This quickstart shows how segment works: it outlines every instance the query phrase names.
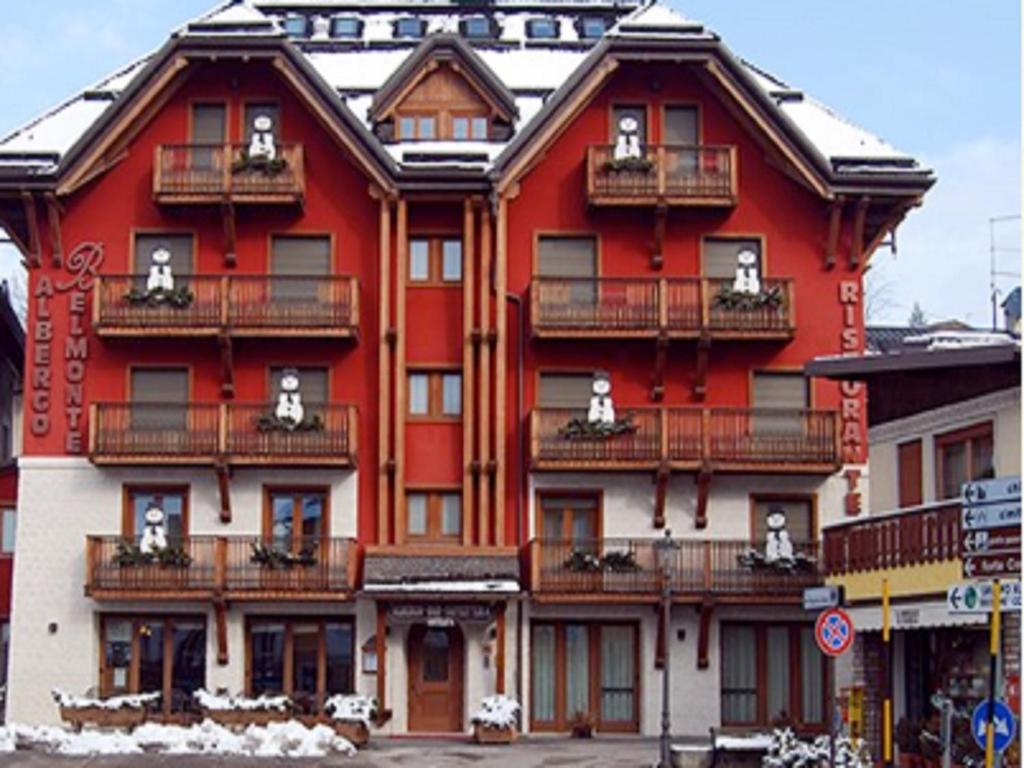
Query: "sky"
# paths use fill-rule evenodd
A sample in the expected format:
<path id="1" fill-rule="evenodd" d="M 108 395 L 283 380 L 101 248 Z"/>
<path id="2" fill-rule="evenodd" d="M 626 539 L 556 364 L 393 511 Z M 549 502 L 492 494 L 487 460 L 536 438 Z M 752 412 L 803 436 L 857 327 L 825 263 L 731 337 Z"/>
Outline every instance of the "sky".
<path id="1" fill-rule="evenodd" d="M 674 8 L 714 29 L 734 52 L 819 99 L 850 120 L 874 132 L 935 170 L 938 182 L 898 231 L 896 256 L 886 247 L 875 253 L 868 276 L 869 322 L 903 324 L 916 301 L 929 321 L 958 318 L 983 327 L 991 322 L 990 283 L 991 236 L 994 232 L 997 272 L 1010 273 L 996 280 L 1002 293 L 1020 282 L 1020 219 L 990 223 L 991 218 L 1019 214 L 1021 177 L 1021 21 L 1019 0 L 681 0 L 670 0 Z M 172 29 L 214 5 L 216 0 L 36 0 L 8 4 L 0 37 L 0 93 L 4 94 L 0 123 L 1 136 L 164 42 Z M 0 249 L 0 275 L 17 269 L 18 256 Z"/>

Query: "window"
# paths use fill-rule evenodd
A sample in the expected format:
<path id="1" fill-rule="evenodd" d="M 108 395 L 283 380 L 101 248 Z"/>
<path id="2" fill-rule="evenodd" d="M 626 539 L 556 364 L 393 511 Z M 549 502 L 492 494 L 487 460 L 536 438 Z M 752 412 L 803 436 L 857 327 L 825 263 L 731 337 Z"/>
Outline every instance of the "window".
<path id="1" fill-rule="evenodd" d="M 723 726 L 767 726 L 778 720 L 791 719 L 800 727 L 824 728 L 826 664 L 824 655 L 816 651 L 812 625 L 806 624 L 745 624 L 723 623 L 721 629 L 721 714 Z"/>
<path id="2" fill-rule="evenodd" d="M 674 105 L 665 107 L 664 116 L 665 121 L 664 130 L 664 143 L 673 146 L 696 146 L 699 142 L 698 117 L 698 109 L 694 106 L 683 106 Z"/>
<path id="3" fill-rule="evenodd" d="M 417 39 L 424 36 L 426 23 L 424 20 L 414 17 L 404 17 L 394 21 L 394 36 L 397 38 L 408 38 Z"/>
<path id="4" fill-rule="evenodd" d="M 280 140 L 280 106 L 274 102 L 250 102 L 245 105 L 244 116 L 245 143 L 248 145 L 252 138 L 254 130 L 254 122 L 258 117 L 263 116 L 270 118 L 272 125 L 272 132 L 276 141 Z"/>
<path id="5" fill-rule="evenodd" d="M 397 138 L 401 140 L 431 140 L 436 138 L 436 117 L 432 115 L 404 115 L 399 117 L 398 122 L 399 134 Z"/>
<path id="6" fill-rule="evenodd" d="M 292 697 L 299 714 L 316 714 L 330 695 L 354 692 L 354 634 L 352 621 L 336 619 L 274 618 L 255 620 L 248 625 L 247 664 L 250 672 L 249 696 L 284 694 Z"/>
<path id="7" fill-rule="evenodd" d="M 993 436 L 993 427 L 991 421 L 934 437 L 937 486 L 937 490 L 940 499 L 956 498 L 961 495 L 963 484 L 975 480 L 994 477 Z"/>
<path id="8" fill-rule="evenodd" d="M 599 38 L 603 36 L 607 27 L 607 21 L 603 18 L 581 18 L 578 27 L 579 37 L 590 40 Z"/>
<path id="9" fill-rule="evenodd" d="M 537 622 L 531 626 L 531 728 L 540 731 L 567 731 L 576 713 L 594 713 L 598 719 L 597 728 L 602 731 L 636 731 L 638 727 L 638 655 L 637 626 L 631 623 Z"/>
<path id="10" fill-rule="evenodd" d="M 362 37 L 363 24 L 362 20 L 354 17 L 334 17 L 331 22 L 330 33 L 331 37 L 341 39 L 356 39 Z"/>
<path id="11" fill-rule="evenodd" d="M 188 535 L 188 487 L 166 487 L 130 486 L 125 489 L 125 499 L 127 507 L 123 516 L 122 533 L 127 538 L 139 539 L 146 526 L 146 512 L 152 507 L 157 507 L 163 511 L 168 540 L 173 543 L 180 543 Z"/>
<path id="12" fill-rule="evenodd" d="M 2 621 L 0 624 L 0 685 L 6 686 L 8 678 L 8 666 L 10 643 L 10 621 Z"/>
<path id="13" fill-rule="evenodd" d="M 306 35 L 307 31 L 308 20 L 305 16 L 298 14 L 289 14 L 286 18 L 283 25 L 286 35 L 290 37 L 302 37 Z"/>
<path id="14" fill-rule="evenodd" d="M 559 36 L 558 23 L 555 19 L 549 18 L 536 18 L 527 20 L 526 29 L 528 38 L 535 39 L 558 39 Z"/>
<path id="15" fill-rule="evenodd" d="M 483 141 L 488 138 L 488 130 L 489 122 L 486 117 L 456 116 L 452 118 L 452 138 L 456 140 L 476 140 Z"/>
<path id="16" fill-rule="evenodd" d="M 784 436 L 802 436 L 804 432 L 804 413 L 809 405 L 809 393 L 808 380 L 799 372 L 758 371 L 753 374 L 753 386 L 752 397 L 754 412 L 751 418 L 751 426 L 757 435 Z"/>
<path id="17" fill-rule="evenodd" d="M 752 531 L 754 548 L 763 551 L 767 540 L 768 520 L 769 515 L 782 513 L 785 519 L 785 528 L 797 552 L 808 548 L 816 539 L 813 501 L 808 498 L 793 498 L 770 496 L 753 496 L 752 500 L 753 518 Z"/>
<path id="18" fill-rule="evenodd" d="M 266 518 L 264 524 L 264 538 L 276 549 L 294 553 L 315 550 L 323 538 L 328 535 L 327 492 L 322 490 L 307 490 L 273 489 L 267 492 Z"/>
<path id="19" fill-rule="evenodd" d="M 544 277 L 592 278 L 597 276 L 597 242 L 595 237 L 561 236 L 541 236 L 538 241 L 538 274 Z"/>
<path id="20" fill-rule="evenodd" d="M 326 236 L 286 236 L 274 235 L 271 240 L 270 270 L 272 277 L 270 284 L 270 298 L 279 309 L 289 308 L 297 313 L 309 310 L 310 303 L 319 301 L 326 283 L 320 277 L 331 274 L 331 238 Z"/>
<path id="21" fill-rule="evenodd" d="M 544 408 L 560 408 L 583 409 L 587 408 L 592 394 L 593 376 L 591 372 L 579 373 L 541 373 L 539 379 L 539 388 L 537 396 L 537 405 Z"/>
<path id="22" fill-rule="evenodd" d="M 899 479 L 898 494 L 898 507 L 909 507 L 923 504 L 922 455 L 922 441 L 918 439 L 899 444 L 897 448 L 898 475 Z"/>
<path id="23" fill-rule="evenodd" d="M 137 233 L 134 238 L 134 272 L 139 278 L 136 286 L 141 290 L 145 290 L 146 279 L 153 263 L 152 256 L 155 251 L 164 249 L 170 252 L 170 264 L 176 287 L 184 282 L 180 279 L 193 274 L 193 253 L 194 245 L 193 236 L 189 234 L 165 233 Z"/>
<path id="24" fill-rule="evenodd" d="M 4 507 L 0 513 L 2 516 L 2 530 L 0 530 L 0 553 L 7 554 L 13 554 L 15 550 L 16 536 L 16 509 L 13 507 Z"/>
<path id="25" fill-rule="evenodd" d="M 496 32 L 496 28 L 488 17 L 480 16 L 465 19 L 460 22 L 461 32 L 464 37 L 474 39 L 484 39 L 494 37 Z"/>
<path id="26" fill-rule="evenodd" d="M 460 492 L 437 492 L 411 491 L 406 494 L 407 532 L 410 538 L 432 541 L 447 541 L 459 539 L 462 533 L 462 501 Z"/>
<path id="27" fill-rule="evenodd" d="M 541 499 L 541 538 L 550 541 L 572 542 L 573 548 L 580 544 L 594 545 L 599 535 L 599 501 L 596 496 L 579 494 L 569 495 L 544 495 Z"/>
<path id="28" fill-rule="evenodd" d="M 412 238 L 409 243 L 409 280 L 411 284 L 432 284 L 459 283 L 462 278 L 462 241 L 455 238 L 424 238 Z"/>
<path id="29" fill-rule="evenodd" d="M 227 109 L 224 103 L 197 103 L 192 105 L 191 116 L 191 142 L 195 145 L 202 145 L 192 148 L 192 168 L 219 171 L 216 165 L 218 149 L 226 140 Z"/>
<path id="30" fill-rule="evenodd" d="M 635 120 L 639 128 L 638 134 L 641 147 L 647 144 L 647 110 L 646 105 L 614 105 L 611 130 L 611 140 L 613 143 L 619 132 L 619 127 L 623 119 L 628 117 Z"/>
<path id="31" fill-rule="evenodd" d="M 297 372 L 299 379 L 299 391 L 303 405 L 307 407 L 312 406 L 322 406 L 328 403 L 328 369 L 323 367 L 298 367 L 290 369 Z M 270 399 L 274 399 L 281 390 L 280 382 L 285 370 L 290 368 L 283 366 L 270 368 Z"/>
<path id="32" fill-rule="evenodd" d="M 457 371 L 431 371 L 415 370 L 408 373 L 408 412 L 410 416 L 434 419 L 441 418 L 460 418 L 462 411 L 462 374 Z"/>
<path id="33" fill-rule="evenodd" d="M 168 440 L 176 440 L 187 428 L 187 407 L 189 392 L 189 371 L 183 368 L 155 368 L 132 368 L 130 372 L 131 429 L 141 431 L 165 431 L 174 433 Z"/>
<path id="34" fill-rule="evenodd" d="M 754 253 L 758 259 L 757 270 L 761 272 L 761 242 L 757 239 L 733 238 L 707 238 L 703 240 L 702 257 L 702 273 L 705 278 L 735 280 L 738 261 L 738 254 L 743 251 L 749 251 Z"/>
<path id="35" fill-rule="evenodd" d="M 162 694 L 159 704 L 155 705 L 165 715 L 185 711 L 194 711 L 193 693 L 206 685 L 206 631 L 204 618 L 200 616 L 163 616 L 139 617 L 101 616 L 100 695 L 104 697 L 127 694 L 158 692 Z"/>

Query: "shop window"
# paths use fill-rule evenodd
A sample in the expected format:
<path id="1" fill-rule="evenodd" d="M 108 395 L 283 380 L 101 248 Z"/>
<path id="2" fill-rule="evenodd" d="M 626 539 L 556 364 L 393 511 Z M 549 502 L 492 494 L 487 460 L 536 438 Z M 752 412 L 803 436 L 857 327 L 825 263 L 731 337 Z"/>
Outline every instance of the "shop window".
<path id="1" fill-rule="evenodd" d="M 803 624 L 749 624 L 723 623 L 721 627 L 721 717 L 723 726 L 747 726 L 766 727 L 777 721 L 790 721 L 798 727 L 817 729 L 824 728 L 826 664 L 824 655 L 816 652 L 812 626 Z"/>
<path id="2" fill-rule="evenodd" d="M 338 39 L 357 39 L 362 37 L 363 23 L 359 18 L 353 17 L 334 17 L 331 21 L 330 33 L 331 37 Z"/>
<path id="3" fill-rule="evenodd" d="M 105 697 L 125 694 L 159 692 L 162 696 L 156 708 L 166 715 L 195 710 L 193 692 L 205 687 L 206 655 L 206 635 L 205 620 L 201 617 L 175 616 L 131 617 L 103 616 L 101 620 L 101 695 Z"/>
<path id="4" fill-rule="evenodd" d="M 424 419 L 457 419 L 461 417 L 462 407 L 462 372 L 452 371 L 437 371 L 415 370 L 408 373 L 408 416 Z"/>
<path id="5" fill-rule="evenodd" d="M 264 524 L 264 536 L 275 549 L 293 553 L 308 552 L 313 553 L 328 534 L 328 509 L 327 494 L 326 490 L 282 489 L 269 489 L 267 493 L 267 500 Z"/>
<path id="6" fill-rule="evenodd" d="M 6 686 L 8 678 L 8 667 L 10 643 L 10 621 L 0 621 L 0 686 Z"/>
<path id="7" fill-rule="evenodd" d="M 545 40 L 558 39 L 559 35 L 557 19 L 543 17 L 539 18 L 529 19 L 526 24 L 526 30 L 528 38 L 533 39 L 541 39 Z"/>
<path id="8" fill-rule="evenodd" d="M 956 498 L 961 495 L 963 484 L 975 480 L 994 477 L 993 428 L 991 421 L 986 423 L 935 436 L 934 441 L 937 485 L 937 489 L 940 499 Z"/>
<path id="9" fill-rule="evenodd" d="M 332 619 L 269 618 L 251 621 L 248 626 L 247 663 L 250 670 L 248 692 L 251 696 L 284 694 L 291 697 L 299 714 L 316 714 L 330 695 L 354 693 L 354 635 L 352 621 Z"/>
<path id="10" fill-rule="evenodd" d="M 810 498 L 762 497 L 754 496 L 752 500 L 753 518 L 752 528 L 753 546 L 763 552 L 767 540 L 768 532 L 778 520 L 777 516 L 782 515 L 790 541 L 797 547 L 797 551 L 809 545 L 816 540 L 813 502 Z M 776 520 L 768 521 L 771 516 L 776 516 Z"/>
<path id="11" fill-rule="evenodd" d="M 721 280 L 735 280 L 738 263 L 738 255 L 745 251 L 755 254 L 757 258 L 757 271 L 761 273 L 761 243 L 760 239 L 744 238 L 705 238 L 702 243 L 702 274 L 705 278 Z"/>
<path id="12" fill-rule="evenodd" d="M 146 526 L 146 513 L 153 507 L 163 510 L 165 531 L 169 542 L 181 542 L 188 534 L 188 486 L 171 487 L 129 486 L 125 490 L 126 509 L 123 517 L 122 532 L 126 538 L 136 539 L 141 536 Z"/>
<path id="13" fill-rule="evenodd" d="M 922 450 L 922 442 L 919 438 L 899 444 L 897 448 L 898 475 L 899 479 L 898 494 L 898 507 L 910 507 L 919 505 L 923 503 Z"/>
<path id="14" fill-rule="evenodd" d="M 409 281 L 412 286 L 427 284 L 454 284 L 462 281 L 462 240 L 455 238 L 435 238 L 414 238 L 409 241 Z"/>
<path id="15" fill-rule="evenodd" d="M 406 494 L 407 532 L 410 540 L 435 541 L 457 541 L 462 535 L 462 503 L 461 494 L 457 492 L 434 492 L 410 491 Z"/>
<path id="16" fill-rule="evenodd" d="M 15 550 L 16 538 L 16 508 L 12 507 L 4 507 L 0 512 L 0 520 L 2 520 L 2 529 L 0 529 L 0 553 L 5 554 L 13 554 Z"/>

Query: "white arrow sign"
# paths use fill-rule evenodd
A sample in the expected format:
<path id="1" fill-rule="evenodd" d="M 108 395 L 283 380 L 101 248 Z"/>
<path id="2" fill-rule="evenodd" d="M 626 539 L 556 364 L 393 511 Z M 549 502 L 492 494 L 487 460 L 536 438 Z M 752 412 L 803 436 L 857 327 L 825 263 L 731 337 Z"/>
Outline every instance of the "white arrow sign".
<path id="1" fill-rule="evenodd" d="M 969 530 L 989 529 L 1010 526 L 1020 526 L 1022 519 L 1020 499 L 1013 501 L 1006 501 L 989 506 L 981 507 L 965 507 L 962 512 L 962 529 Z"/>
<path id="2" fill-rule="evenodd" d="M 993 726 L 995 735 L 1009 737 L 1011 733 L 1009 725 L 1005 719 L 998 717 L 993 717 Z M 978 725 L 978 737 L 983 740 L 986 738 L 987 723 L 981 721 Z"/>
<path id="3" fill-rule="evenodd" d="M 1015 500 L 1020 501 L 1021 495 L 1021 476 L 1006 477 L 965 483 L 962 488 L 962 497 L 965 505 L 969 506 Z"/>
<path id="4" fill-rule="evenodd" d="M 991 582 L 972 582 L 958 584 L 948 589 L 947 597 L 947 610 L 951 613 L 987 613 L 991 611 L 993 600 L 993 587 Z M 1001 582 L 1001 611 L 1019 611 L 1021 607 L 1021 582 Z"/>

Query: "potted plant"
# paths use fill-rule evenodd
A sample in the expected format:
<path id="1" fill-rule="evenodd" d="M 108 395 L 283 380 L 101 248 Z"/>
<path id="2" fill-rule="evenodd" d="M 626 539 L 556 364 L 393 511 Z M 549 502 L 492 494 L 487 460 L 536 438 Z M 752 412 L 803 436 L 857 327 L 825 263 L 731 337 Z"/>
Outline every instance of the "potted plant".
<path id="1" fill-rule="evenodd" d="M 360 695 L 344 694 L 340 694 L 329 697 L 324 704 L 323 710 L 337 734 L 347 739 L 358 748 L 365 746 L 369 738 L 369 726 L 377 719 L 377 702 L 375 698 Z"/>
<path id="2" fill-rule="evenodd" d="M 84 725 L 89 724 L 105 728 L 124 728 L 130 731 L 145 722 L 149 706 L 156 703 L 162 695 L 158 692 L 115 696 L 104 699 L 76 696 L 54 689 L 51 693 L 59 707 L 62 720 L 70 725 L 78 733 Z"/>
<path id="3" fill-rule="evenodd" d="M 474 728 L 474 738 L 477 743 L 484 744 L 510 744 L 516 739 L 516 727 L 520 706 L 516 700 L 503 694 L 483 698 L 480 708 L 470 717 Z"/>
<path id="4" fill-rule="evenodd" d="M 595 726 L 595 721 L 593 716 L 589 713 L 585 713 L 581 711 L 577 711 L 573 716 L 570 725 L 572 738 L 592 738 Z"/>
<path id="5" fill-rule="evenodd" d="M 232 696 L 221 693 L 214 694 L 201 689 L 195 692 L 194 697 L 204 717 L 224 726 L 266 725 L 272 722 L 281 722 L 290 720 L 293 706 L 290 698 L 284 695 L 274 696 L 261 695 L 258 697 Z"/>

